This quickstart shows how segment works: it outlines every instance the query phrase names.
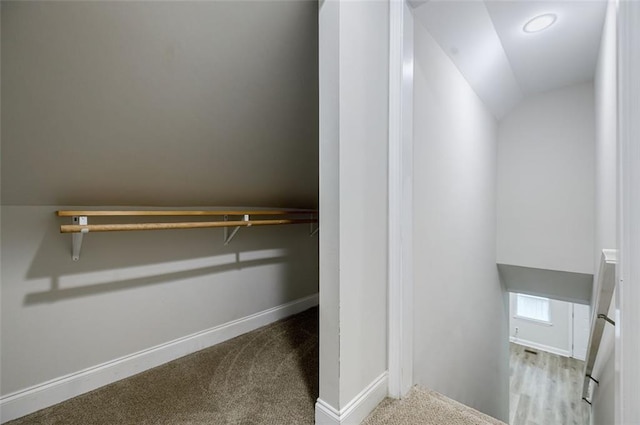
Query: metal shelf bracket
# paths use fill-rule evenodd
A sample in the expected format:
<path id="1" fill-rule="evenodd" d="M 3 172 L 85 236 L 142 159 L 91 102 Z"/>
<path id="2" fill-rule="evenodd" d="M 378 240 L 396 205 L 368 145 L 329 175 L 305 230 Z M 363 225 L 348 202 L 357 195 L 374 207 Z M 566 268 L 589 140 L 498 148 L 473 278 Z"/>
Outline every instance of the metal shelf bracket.
<path id="1" fill-rule="evenodd" d="M 230 233 L 227 227 L 224 228 L 224 244 L 225 246 L 229 244 L 230 242 L 234 237 L 240 228 L 240 226 L 236 226 Z M 247 214 L 245 214 L 242 221 L 250 221 L 250 216 Z M 228 215 L 224 215 L 224 221 L 228 221 Z M 248 224 L 249 227 L 252 224 Z"/>
<path id="2" fill-rule="evenodd" d="M 598 319 L 602 319 L 606 321 L 608 323 L 614 326 L 615 326 L 615 321 L 614 321 L 604 314 L 598 314 L 597 317 Z"/>
<path id="3" fill-rule="evenodd" d="M 599 381 L 592 377 L 592 376 L 588 374 L 585 376 L 594 382 L 599 386 Z"/>
<path id="4" fill-rule="evenodd" d="M 315 224 L 315 227 L 313 222 L 310 223 L 310 232 L 309 234 L 311 238 L 319 232 L 319 220 L 316 226 Z M 315 218 L 313 214 L 310 215 L 310 220 L 312 220 Z"/>
<path id="5" fill-rule="evenodd" d="M 148 211 L 128 210 L 119 211 L 75 210 L 56 211 L 59 217 L 68 217 L 72 218 L 72 223 L 60 226 L 60 233 L 72 233 L 72 245 L 71 250 L 73 262 L 79 260 L 85 233 L 93 232 L 129 231 L 138 230 L 153 230 L 211 228 L 223 227 L 224 231 L 223 245 L 228 245 L 235 236 L 241 227 L 311 223 L 310 232 L 311 237 L 319 231 L 317 212 L 309 210 L 202 210 L 152 210 Z M 209 221 L 193 221 L 179 222 L 175 221 L 142 223 L 138 222 L 130 223 L 88 224 L 88 216 L 100 216 L 104 217 L 129 216 L 135 217 L 152 216 L 210 216 L 223 217 L 223 221 L 219 220 Z M 251 220 L 251 216 L 281 216 L 277 218 Z M 311 214 L 309 219 L 299 217 L 303 215 Z"/>
<path id="6" fill-rule="evenodd" d="M 88 233 L 88 229 L 82 229 L 80 233 L 72 233 L 72 261 L 79 261 L 83 238 L 84 234 Z M 72 224 L 77 225 L 88 225 L 88 220 L 87 216 L 72 216 Z"/>

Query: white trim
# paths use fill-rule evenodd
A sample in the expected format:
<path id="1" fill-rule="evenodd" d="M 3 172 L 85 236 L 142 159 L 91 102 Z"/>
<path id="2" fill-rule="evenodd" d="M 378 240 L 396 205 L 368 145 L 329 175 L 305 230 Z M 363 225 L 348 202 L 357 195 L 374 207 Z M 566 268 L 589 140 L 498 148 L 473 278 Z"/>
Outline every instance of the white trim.
<path id="1" fill-rule="evenodd" d="M 412 205 L 412 135 L 413 129 L 412 114 L 413 68 L 413 18 L 405 0 L 391 0 L 389 14 L 389 154 L 388 188 L 389 192 L 388 205 L 388 262 L 388 342 L 389 396 L 396 398 L 403 397 L 411 389 L 413 377 L 412 318 Z"/>
<path id="2" fill-rule="evenodd" d="M 571 357 L 571 354 L 569 350 L 564 350 L 554 347 L 526 340 L 512 336 L 509 337 L 510 342 L 520 345 L 540 350 L 550 353 L 566 357 Z"/>
<path id="3" fill-rule="evenodd" d="M 388 381 L 388 373 L 385 371 L 357 395 L 339 411 L 321 399 L 318 399 L 316 405 L 316 425 L 357 425 L 361 423 L 387 395 Z"/>
<path id="4" fill-rule="evenodd" d="M 576 328 L 576 322 L 575 313 L 577 304 L 573 303 L 572 302 L 570 312 L 571 334 L 570 338 L 571 344 L 571 357 L 578 360 L 585 361 L 585 363 L 588 354 L 589 344 L 589 336 L 586 332 L 587 342 L 586 340 L 587 345 L 586 349 L 581 355 L 577 355 L 576 350 L 576 331 L 580 332 L 580 328 Z M 591 313 L 591 307 L 584 305 L 589 308 L 589 313 Z M 589 335 L 591 327 L 589 326 Z M 591 322 L 591 318 L 589 321 Z"/>
<path id="5" fill-rule="evenodd" d="M 570 324 L 569 328 L 570 338 L 569 337 L 570 343 L 570 358 L 576 358 L 575 353 L 576 355 L 575 344 L 576 329 L 575 322 L 575 304 L 571 303 L 569 311 L 569 322 Z M 587 357 L 578 359 L 584 361 L 585 361 Z"/>
<path id="6" fill-rule="evenodd" d="M 315 425 L 340 425 L 340 413 L 334 408 L 323 400 L 319 398 L 316 403 L 315 416 Z"/>
<path id="7" fill-rule="evenodd" d="M 529 317 L 525 316 L 521 316 L 517 314 L 516 314 L 512 317 L 519 320 L 528 321 L 542 326 L 546 326 L 549 327 L 553 326 L 553 322 L 536 319 Z"/>
<path id="8" fill-rule="evenodd" d="M 640 424 L 640 404 L 637 399 L 640 392 L 640 312 L 640 239 L 640 141 L 640 82 L 638 78 L 640 71 L 640 57 L 637 53 L 640 49 L 640 3 L 634 0 L 619 0 L 618 5 L 618 145 L 619 194 L 618 207 L 618 240 L 620 251 L 618 274 L 618 285 L 616 289 L 616 304 L 617 308 L 615 321 L 616 353 L 616 420 L 616 424 Z"/>
<path id="9" fill-rule="evenodd" d="M 402 121 L 403 132 L 402 141 L 402 213 L 401 218 L 402 224 L 402 313 L 402 347 L 401 360 L 402 374 L 400 392 L 401 397 L 407 395 L 413 385 L 413 331 L 414 309 L 413 290 L 414 286 L 413 277 L 413 105 L 414 83 L 414 18 L 412 10 L 407 1 L 403 1 L 403 28 L 403 50 Z"/>
<path id="10" fill-rule="evenodd" d="M 389 246 L 388 253 L 388 308 L 389 312 L 388 321 L 389 344 L 388 351 L 389 387 L 388 392 L 391 397 L 399 398 L 402 378 L 401 370 L 402 334 L 402 243 L 401 235 L 402 227 L 401 215 L 402 211 L 402 160 L 401 156 L 402 146 L 402 27 L 403 0 L 391 0 L 389 6 L 389 119 L 388 188 L 389 192 L 388 231 Z"/>
<path id="11" fill-rule="evenodd" d="M 575 345 L 576 339 L 576 335 L 575 304 L 571 302 L 570 315 L 570 339 L 571 345 L 570 343 L 571 358 L 577 358 L 576 355 Z M 579 358 L 579 360 L 586 361 L 586 355 L 585 358 Z M 588 341 L 587 344 L 588 346 Z"/>
<path id="12" fill-rule="evenodd" d="M 0 398 L 0 424 L 15 419 L 80 395 L 106 385 L 145 371 L 184 356 L 217 344 L 318 305 L 318 293 L 284 304 L 187 336 L 126 356 L 13 393 Z"/>

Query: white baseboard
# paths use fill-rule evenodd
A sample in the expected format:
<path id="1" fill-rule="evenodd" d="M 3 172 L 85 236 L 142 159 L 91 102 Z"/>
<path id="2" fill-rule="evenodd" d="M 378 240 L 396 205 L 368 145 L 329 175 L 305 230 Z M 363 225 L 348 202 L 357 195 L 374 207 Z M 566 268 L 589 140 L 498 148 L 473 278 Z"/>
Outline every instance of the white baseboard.
<path id="1" fill-rule="evenodd" d="M 321 399 L 318 399 L 316 405 L 316 425 L 359 425 L 387 395 L 388 391 L 388 372 L 385 371 L 339 411 Z"/>
<path id="2" fill-rule="evenodd" d="M 184 356 L 215 345 L 317 305 L 319 301 L 318 294 L 315 294 L 239 319 L 163 344 L 68 375 L 4 396 L 0 398 L 0 424 L 15 419 L 96 389 L 100 387 L 145 371 Z"/>
<path id="3" fill-rule="evenodd" d="M 510 336 L 509 340 L 514 343 L 525 346 L 541 350 L 547 352 L 567 357 L 571 357 L 571 353 L 567 350 L 563 350 L 558 348 L 542 344 Z"/>

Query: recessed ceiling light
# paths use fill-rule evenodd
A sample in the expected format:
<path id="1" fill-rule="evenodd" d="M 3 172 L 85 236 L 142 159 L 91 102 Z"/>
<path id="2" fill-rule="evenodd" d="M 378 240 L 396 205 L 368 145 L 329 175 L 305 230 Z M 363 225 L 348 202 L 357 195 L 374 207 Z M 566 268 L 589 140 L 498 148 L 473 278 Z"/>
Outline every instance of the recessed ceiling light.
<path id="1" fill-rule="evenodd" d="M 555 22 L 557 18 L 555 14 L 544 14 L 533 18 L 524 25 L 523 30 L 528 33 L 533 33 L 541 31 L 548 28 Z"/>

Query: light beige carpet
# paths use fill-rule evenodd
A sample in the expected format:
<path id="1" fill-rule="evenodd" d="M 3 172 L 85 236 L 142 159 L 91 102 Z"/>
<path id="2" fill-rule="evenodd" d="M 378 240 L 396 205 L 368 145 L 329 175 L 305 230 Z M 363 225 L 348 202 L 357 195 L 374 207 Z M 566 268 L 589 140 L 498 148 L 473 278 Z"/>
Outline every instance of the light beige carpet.
<path id="1" fill-rule="evenodd" d="M 403 400 L 385 399 L 361 425 L 506 425 L 498 420 L 448 398 L 438 393 L 415 386 Z"/>
<path id="2" fill-rule="evenodd" d="M 314 421 L 314 405 L 318 395 L 318 309 L 314 308 L 300 314 L 167 364 L 8 423 L 6 425 L 134 425 L 202 425 L 206 424 L 225 425 L 312 425 Z M 415 387 L 404 400 L 386 399 L 362 424 L 369 425 L 505 425 L 496 420 L 434 392 Z"/>
<path id="3" fill-rule="evenodd" d="M 314 421 L 314 405 L 318 395 L 318 309 L 314 308 L 297 315 L 145 372 L 8 423 L 12 425 L 152 425 L 202 425 L 206 424 L 235 425 L 284 425 L 289 424 L 312 425 Z"/>

